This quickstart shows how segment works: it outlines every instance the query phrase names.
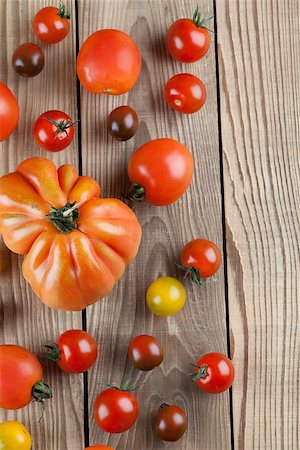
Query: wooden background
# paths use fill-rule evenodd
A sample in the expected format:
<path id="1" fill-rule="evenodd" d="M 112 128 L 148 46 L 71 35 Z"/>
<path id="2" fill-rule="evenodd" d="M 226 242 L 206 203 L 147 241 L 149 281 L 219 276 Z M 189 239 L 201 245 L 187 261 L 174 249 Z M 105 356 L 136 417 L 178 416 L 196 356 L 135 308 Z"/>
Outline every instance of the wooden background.
<path id="1" fill-rule="evenodd" d="M 47 155 L 58 164 L 70 162 L 101 182 L 103 197 L 120 196 L 127 186 L 126 164 L 134 149 L 149 139 L 171 137 L 180 140 L 194 153 L 196 171 L 188 193 L 175 204 L 168 207 L 139 206 L 136 213 L 143 227 L 143 237 L 138 257 L 109 296 L 82 314 L 50 310 L 37 300 L 23 279 L 20 271 L 22 259 L 1 246 L 0 294 L 1 342 L 20 344 L 39 354 L 42 343 L 55 339 L 63 330 L 84 327 L 95 336 L 100 348 L 100 356 L 94 368 L 85 376 L 66 376 L 54 367 L 45 366 L 45 378 L 53 385 L 54 397 L 48 406 L 45 420 L 38 426 L 39 406 L 34 404 L 16 412 L 1 412 L 1 419 L 17 419 L 28 426 L 33 436 L 33 450 L 83 450 L 86 444 L 107 443 L 117 450 L 183 449 L 188 450 L 296 450 L 300 449 L 299 410 L 300 315 L 299 286 L 300 277 L 299 248 L 300 44 L 300 6 L 298 0 L 198 0 L 201 11 L 214 17 L 211 47 L 206 57 L 193 65 L 181 65 L 167 55 L 164 39 L 168 26 L 177 18 L 191 16 L 196 4 L 190 0 L 74 0 L 67 3 L 73 12 L 71 31 L 67 39 L 56 45 L 43 45 L 46 61 L 44 71 L 33 79 L 24 79 L 15 74 L 11 66 L 13 50 L 24 42 L 37 42 L 30 24 L 36 11 L 53 2 L 45 0 L 0 0 L 0 78 L 17 96 L 22 111 L 17 132 L 0 144 L 1 174 L 12 171 L 24 158 L 46 154 L 34 144 L 32 133 L 34 120 L 47 109 L 60 109 L 81 120 L 75 140 L 65 152 Z M 81 89 L 76 79 L 75 64 L 77 48 L 91 33 L 102 28 L 118 28 L 132 35 L 141 50 L 143 65 L 139 82 L 129 94 L 120 97 L 98 96 Z M 184 243 L 199 236 L 214 240 L 223 251 L 223 266 L 212 281 L 200 288 L 187 283 L 188 298 L 185 308 L 176 317 L 160 318 L 152 315 L 145 306 L 145 290 L 152 280 L 161 275 L 182 276 L 173 266 Z M 141 413 L 135 427 L 122 435 L 108 435 L 95 426 L 92 415 L 93 402 L 105 382 L 119 383 L 130 376 L 143 386 L 138 391 Z M 209 350 L 229 353 L 236 367 L 236 379 L 231 391 L 217 396 L 204 395 L 185 375 L 190 363 Z M 199 76 L 207 87 L 207 103 L 199 113 L 189 116 L 179 114 L 169 108 L 163 98 L 163 85 L 173 74 L 187 71 Z M 189 428 L 181 440 L 173 444 L 158 442 L 151 425 L 153 413 L 162 401 L 176 402 L 188 412 Z M 149 373 L 138 372 L 127 362 L 126 351 L 130 338 L 141 333 L 154 334 L 163 342 L 166 355 L 163 365 Z M 129 103 L 139 114 L 140 126 L 136 136 L 126 143 L 115 142 L 106 132 L 106 118 L 112 108 Z"/>

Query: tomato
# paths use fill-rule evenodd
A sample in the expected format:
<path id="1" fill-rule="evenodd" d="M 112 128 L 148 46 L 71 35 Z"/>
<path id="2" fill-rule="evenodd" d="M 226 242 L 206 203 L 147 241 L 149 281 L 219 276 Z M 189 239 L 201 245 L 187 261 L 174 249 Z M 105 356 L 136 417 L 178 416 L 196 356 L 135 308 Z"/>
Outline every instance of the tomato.
<path id="1" fill-rule="evenodd" d="M 39 116 L 34 125 L 34 137 L 37 145 L 47 151 L 53 152 L 57 152 L 62 150 L 69 146 L 73 139 L 74 135 L 74 124 L 79 121 L 72 122 L 72 119 L 64 112 L 56 110 L 50 110 Z"/>
<path id="2" fill-rule="evenodd" d="M 85 372 L 93 365 L 97 358 L 98 352 L 96 343 L 93 337 L 83 330 L 70 330 L 61 334 L 56 344 L 52 345 L 52 344 L 45 346 L 48 350 L 46 358 L 57 363 L 61 370 L 67 373 L 81 373 Z"/>
<path id="3" fill-rule="evenodd" d="M 152 336 L 146 335 L 140 335 L 131 340 L 129 345 L 128 352 L 129 358 L 132 364 L 138 369 L 144 371 L 148 371 L 153 369 L 161 364 L 163 360 L 163 349 L 161 344 L 158 339 Z"/>
<path id="4" fill-rule="evenodd" d="M 128 106 L 120 106 L 111 112 L 108 118 L 108 130 L 112 137 L 116 139 L 121 141 L 125 141 L 133 137 L 137 130 L 138 126 L 138 118 L 137 114 L 133 109 Z"/>
<path id="5" fill-rule="evenodd" d="M 121 433 L 129 429 L 137 421 L 139 407 L 137 399 L 131 393 L 121 389 L 115 388 L 110 388 L 101 392 L 97 397 L 94 404 L 94 418 L 97 425 L 106 432 L 113 433 Z"/>
<path id="6" fill-rule="evenodd" d="M 141 68 L 141 58 L 139 50 L 137 46 L 130 36 L 121 31 L 112 29 L 103 29 L 92 34 L 83 44 L 79 52 L 77 60 L 77 74 L 82 85 L 88 90 L 94 93 L 104 93 L 112 95 L 119 95 L 128 92 L 134 86 L 138 79 Z"/>
<path id="7" fill-rule="evenodd" d="M 14 95 L 6 85 L 0 81 L 0 142 L 7 138 L 15 129 L 17 126 L 19 118 L 19 108 L 18 103 Z"/>
<path id="8" fill-rule="evenodd" d="M 20 75 L 26 77 L 33 77 L 39 74 L 42 70 L 44 66 L 44 54 L 41 48 L 37 45 L 33 43 L 25 43 L 17 48 L 14 53 L 12 59 L 12 65 L 15 71 Z"/>
<path id="9" fill-rule="evenodd" d="M 196 374 L 192 378 L 197 383 L 198 387 L 204 391 L 212 394 L 216 394 L 224 392 L 232 385 L 234 378 L 234 367 L 230 359 L 225 355 L 218 353 L 208 353 L 198 360 L 197 364 L 194 365 Z"/>
<path id="10" fill-rule="evenodd" d="M 185 192 L 189 185 L 193 175 L 194 165 L 192 156 L 188 149 L 181 143 L 172 139 L 164 138 L 150 141 L 141 146 L 132 156 L 128 165 L 128 174 L 131 184 L 129 191 L 129 196 L 132 201 L 141 201 L 145 200 L 154 205 L 167 205 L 172 203 L 179 199 Z"/>
<path id="11" fill-rule="evenodd" d="M 0 231 L 8 248 L 16 253 L 26 255 L 22 267 L 23 275 L 36 294 L 47 306 L 60 309 L 78 311 L 106 296 L 123 274 L 128 263 L 133 260 L 138 250 L 141 237 L 141 228 L 134 213 L 129 207 L 119 200 L 111 198 L 100 199 L 100 186 L 95 180 L 87 176 L 79 176 L 76 168 L 67 163 L 57 170 L 53 162 L 45 158 L 35 157 L 23 161 L 14 172 L 0 178 Z"/>
<path id="12" fill-rule="evenodd" d="M 86 450 L 91 450 L 89 449 L 98 450 L 113 450 L 113 448 L 109 446 L 103 445 L 93 445 L 95 446 L 91 446 L 85 449 Z"/>
<path id="13" fill-rule="evenodd" d="M 8 421 L 0 424 L 0 450 L 30 450 L 32 445 L 32 439 L 30 434 L 27 428 L 21 423 L 17 421 Z"/>
<path id="14" fill-rule="evenodd" d="M 200 79 L 195 76 L 191 74 L 184 73 L 176 75 L 170 79 L 167 83 L 165 87 L 164 95 L 166 100 L 171 107 L 176 110 L 180 112 L 190 114 L 199 111 L 202 107 L 205 102 L 206 98 L 206 91 L 205 87 L 203 83 Z"/>
<path id="15" fill-rule="evenodd" d="M 66 7 L 61 0 L 59 8 L 55 7 L 45 7 L 38 11 L 34 17 L 33 24 L 33 28 L 35 33 L 39 40 L 47 44 L 51 44 L 59 42 L 65 38 L 69 32 L 70 25 L 69 22 L 70 17 L 70 13 L 66 11 Z"/>
<path id="16" fill-rule="evenodd" d="M 177 441 L 183 435 L 186 430 L 187 426 L 187 417 L 184 411 L 180 407 L 173 405 L 162 404 L 159 410 L 158 414 L 155 419 L 155 424 L 156 432 L 160 439 L 164 441 Z"/>
<path id="17" fill-rule="evenodd" d="M 161 277 L 155 280 L 149 287 L 146 294 L 146 299 L 148 306 L 152 312 L 159 316 L 168 316 L 177 314 L 181 310 L 184 305 L 186 298 L 186 292 L 184 286 L 176 279 L 171 277 L 165 276 L 166 277 Z"/>
<path id="18" fill-rule="evenodd" d="M 197 6 L 192 20 L 186 18 L 175 21 L 170 27 L 167 34 L 167 40 L 166 40 L 168 51 L 175 60 L 187 63 L 195 62 L 202 58 L 208 51 L 210 44 L 210 38 L 209 31 L 204 26 L 205 23 L 213 17 L 206 19 L 202 18 Z"/>
<path id="19" fill-rule="evenodd" d="M 190 275 L 193 282 L 198 284 L 201 283 L 201 279 L 208 278 L 217 272 L 221 264 L 221 253 L 218 247 L 212 242 L 208 240 L 200 238 L 191 241 L 187 244 L 185 246 L 182 251 L 180 256 L 181 264 L 180 268 L 186 271 L 186 276 Z"/>
<path id="20" fill-rule="evenodd" d="M 39 361 L 31 352 L 24 348 L 17 345 L 0 345 L 0 408 L 16 410 L 25 406 L 30 403 L 33 399 L 44 404 L 44 399 L 51 398 L 51 390 L 47 384 L 42 382 L 43 374 L 42 367 Z"/>

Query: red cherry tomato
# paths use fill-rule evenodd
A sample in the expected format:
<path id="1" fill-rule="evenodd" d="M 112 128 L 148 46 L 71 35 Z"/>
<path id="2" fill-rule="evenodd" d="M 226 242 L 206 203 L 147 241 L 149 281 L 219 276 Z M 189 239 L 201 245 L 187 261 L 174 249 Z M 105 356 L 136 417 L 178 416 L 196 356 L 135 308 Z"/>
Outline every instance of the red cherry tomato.
<path id="1" fill-rule="evenodd" d="M 115 450 L 112 447 L 104 445 L 93 445 L 95 446 L 91 446 L 85 449 L 86 450 Z"/>
<path id="2" fill-rule="evenodd" d="M 72 122 L 72 119 L 64 112 L 56 110 L 52 110 L 44 113 L 36 120 L 34 127 L 34 137 L 37 145 L 47 151 L 54 152 L 59 152 L 69 146 L 73 139 L 74 135 L 74 130 L 73 125 L 79 121 Z"/>
<path id="3" fill-rule="evenodd" d="M 0 81 L 0 142 L 7 138 L 15 129 L 17 126 L 19 118 L 19 108 L 18 103 L 14 95 L 6 85 Z"/>
<path id="4" fill-rule="evenodd" d="M 77 74 L 82 85 L 88 90 L 94 93 L 105 93 L 113 95 L 119 95 L 129 91 L 136 83 L 140 73 L 141 67 L 141 58 L 139 50 L 137 46 L 130 36 L 120 30 L 105 29 L 93 33 L 83 44 L 79 52 L 77 60 Z"/>
<path id="5" fill-rule="evenodd" d="M 204 391 L 213 394 L 221 393 L 227 390 L 233 383 L 235 371 L 234 372 L 234 367 L 230 359 L 225 355 L 218 353 L 208 353 L 198 360 L 197 364 L 195 366 L 195 370 L 196 374 L 193 376 L 193 380 L 197 383 L 198 387 Z"/>
<path id="6" fill-rule="evenodd" d="M 56 43 L 64 39 L 67 35 L 69 31 L 70 25 L 69 23 L 70 15 L 66 10 L 66 8 L 63 2 L 61 2 L 59 8 L 55 7 L 45 7 L 40 10 L 34 17 L 33 24 L 33 28 L 36 35 L 41 41 L 45 43 L 50 44 Z"/>
<path id="7" fill-rule="evenodd" d="M 187 426 L 187 417 L 184 411 L 180 407 L 173 405 L 162 404 L 159 410 L 155 420 L 155 424 L 156 432 L 160 439 L 164 441 L 177 441 L 183 435 L 186 430 Z"/>
<path id="8" fill-rule="evenodd" d="M 61 334 L 56 344 L 52 345 L 47 345 L 48 351 L 46 357 L 48 359 L 56 362 L 60 369 L 67 373 L 82 373 L 87 371 L 96 361 L 98 353 L 98 349 L 94 338 L 86 332 L 82 330 L 70 330 Z"/>
<path id="9" fill-rule="evenodd" d="M 195 76 L 191 74 L 178 74 L 171 78 L 167 83 L 165 87 L 164 95 L 166 100 L 171 107 L 180 112 L 190 114 L 196 112 L 200 110 L 204 104 L 206 99 L 206 91 L 205 86 L 201 80 Z"/>
<path id="10" fill-rule="evenodd" d="M 94 418 L 97 425 L 102 429 L 110 433 L 121 433 L 129 429 L 136 422 L 138 415 L 138 400 L 129 392 L 114 388 L 110 388 L 101 392 L 97 397 L 94 404 Z"/>
<path id="11" fill-rule="evenodd" d="M 221 264 L 221 253 L 218 247 L 212 242 L 208 240 L 199 238 L 191 241 L 185 245 L 180 255 L 181 265 L 180 267 L 186 271 L 187 275 L 190 275 L 192 280 L 196 283 L 200 283 L 202 279 L 212 276 L 219 268 Z"/>
<path id="12" fill-rule="evenodd" d="M 180 19 L 174 22 L 169 29 L 167 35 L 167 47 L 169 52 L 174 59 L 182 62 L 189 63 L 197 61 L 203 57 L 208 51 L 210 44 L 210 38 L 209 31 L 203 26 L 211 17 L 207 19 L 201 19 L 201 15 L 197 8 L 194 14 L 193 20 L 185 18 L 184 19 Z"/>
<path id="13" fill-rule="evenodd" d="M 134 338 L 129 344 L 128 353 L 131 363 L 138 369 L 143 371 L 147 371 L 151 370 L 160 365 L 163 360 L 163 349 L 161 344 L 158 339 L 152 336 L 146 335 L 139 335 Z"/>
<path id="14" fill-rule="evenodd" d="M 145 200 L 154 205 L 167 205 L 172 203 L 179 199 L 185 192 L 188 187 L 192 177 L 194 169 L 194 165 L 192 156 L 188 149 L 178 141 L 171 139 L 164 138 L 150 141 L 141 146 L 132 156 L 128 165 L 128 172 L 129 178 L 132 184 L 129 190 L 129 197 L 134 201 L 140 201 Z"/>

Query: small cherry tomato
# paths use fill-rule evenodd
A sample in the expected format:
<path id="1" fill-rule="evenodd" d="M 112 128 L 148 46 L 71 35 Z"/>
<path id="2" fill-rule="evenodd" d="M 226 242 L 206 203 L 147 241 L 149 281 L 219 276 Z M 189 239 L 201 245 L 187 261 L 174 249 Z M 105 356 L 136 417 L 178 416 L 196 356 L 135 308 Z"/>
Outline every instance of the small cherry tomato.
<path id="1" fill-rule="evenodd" d="M 163 349 L 161 344 L 158 339 L 152 336 L 146 335 L 140 335 L 133 338 L 129 345 L 128 353 L 131 363 L 138 369 L 143 371 L 147 371 L 151 370 L 160 365 L 163 360 Z"/>
<path id="2" fill-rule="evenodd" d="M 94 404 L 94 418 L 97 425 L 106 432 L 113 433 L 121 433 L 133 426 L 137 419 L 139 409 L 137 400 L 132 393 L 125 390 L 121 387 L 120 389 L 112 387 L 101 392 L 97 397 Z"/>
<path id="3" fill-rule="evenodd" d="M 194 169 L 194 165 L 192 156 L 189 150 L 182 144 L 176 140 L 165 138 L 150 141 L 141 146 L 130 158 L 128 166 L 128 175 L 132 184 L 129 189 L 129 197 L 132 201 L 139 202 L 145 200 L 154 205 L 167 205 L 172 203 L 179 199 L 186 191 L 192 178 Z"/>
<path id="4" fill-rule="evenodd" d="M 182 251 L 180 256 L 181 264 L 179 267 L 185 271 L 187 276 L 190 276 L 193 282 L 200 285 L 202 279 L 212 276 L 219 268 L 221 264 L 221 254 L 219 248 L 212 242 L 208 240 L 199 238 L 191 241 L 187 244 L 185 246 Z"/>
<path id="5" fill-rule="evenodd" d="M 42 70 L 44 66 L 44 54 L 41 48 L 37 45 L 33 43 L 25 43 L 18 47 L 15 51 L 12 58 L 12 65 L 15 71 L 20 75 L 26 77 L 33 77 L 39 74 Z"/>
<path id="6" fill-rule="evenodd" d="M 176 110 L 180 112 L 190 114 L 199 111 L 202 107 L 205 102 L 206 98 L 206 91 L 205 87 L 203 83 L 200 79 L 195 76 L 191 74 L 184 73 L 176 75 L 170 79 L 167 83 L 165 87 L 164 95 L 166 100 L 171 107 Z"/>
<path id="7" fill-rule="evenodd" d="M 168 30 L 167 37 L 167 47 L 169 52 L 174 59 L 182 62 L 189 63 L 197 61 L 203 57 L 208 51 L 210 44 L 210 38 L 209 31 L 204 26 L 205 23 L 213 17 L 206 18 L 201 18 L 201 15 L 197 7 L 192 20 L 186 18 L 175 21 Z"/>
<path id="8" fill-rule="evenodd" d="M 199 359 L 196 365 L 194 365 L 196 374 L 191 377 L 197 384 L 199 388 L 206 392 L 213 394 L 221 393 L 229 389 L 233 382 L 235 373 L 233 364 L 227 356 L 219 353 L 208 353 Z"/>
<path id="9" fill-rule="evenodd" d="M 157 279 L 150 285 L 147 291 L 146 298 L 148 306 L 152 312 L 159 316 L 168 316 L 177 314 L 181 310 L 184 305 L 186 298 L 186 292 L 184 286 L 176 279 L 171 277 L 165 276 Z"/>
<path id="10" fill-rule="evenodd" d="M 32 445 L 32 439 L 30 434 L 27 428 L 21 423 L 17 421 L 8 421 L 0 424 L 0 450 L 30 450 Z"/>
<path id="11" fill-rule="evenodd" d="M 57 344 L 51 344 L 43 346 L 48 349 L 46 356 L 46 358 L 57 363 L 61 370 L 67 373 L 82 373 L 87 371 L 96 361 L 98 353 L 98 349 L 94 338 L 86 332 L 82 330 L 68 330 L 60 335 Z"/>
<path id="12" fill-rule="evenodd" d="M 137 114 L 133 109 L 128 106 L 120 106 L 112 111 L 109 115 L 108 120 L 108 130 L 112 137 L 116 139 L 121 141 L 125 141 L 133 137 L 137 130 L 138 126 L 138 118 Z"/>
<path id="13" fill-rule="evenodd" d="M 15 96 L 5 84 L 0 81 L 0 142 L 4 140 L 14 131 L 17 126 L 19 118 L 19 108 L 17 100 Z"/>
<path id="14" fill-rule="evenodd" d="M 72 122 L 72 119 L 64 112 L 56 110 L 52 110 L 44 113 L 36 120 L 33 133 L 37 145 L 47 151 L 54 152 L 59 152 L 69 146 L 73 139 L 74 135 L 74 124 L 79 121 Z"/>
<path id="15" fill-rule="evenodd" d="M 85 449 L 86 450 L 115 450 L 112 447 L 104 445 L 93 445 L 95 446 L 91 446 Z"/>
<path id="16" fill-rule="evenodd" d="M 155 424 L 156 432 L 159 438 L 164 441 L 176 441 L 181 438 L 186 430 L 188 421 L 185 413 L 179 406 L 173 405 L 162 404 L 159 409 L 158 413 L 155 419 Z"/>
<path id="17" fill-rule="evenodd" d="M 61 0 L 59 8 L 50 6 L 42 8 L 40 11 L 38 11 L 34 17 L 33 24 L 33 28 L 36 35 L 43 43 L 51 44 L 56 43 L 64 39 L 67 35 L 69 31 L 70 26 L 69 21 L 70 17 L 70 13 L 66 11 L 66 7 Z"/>

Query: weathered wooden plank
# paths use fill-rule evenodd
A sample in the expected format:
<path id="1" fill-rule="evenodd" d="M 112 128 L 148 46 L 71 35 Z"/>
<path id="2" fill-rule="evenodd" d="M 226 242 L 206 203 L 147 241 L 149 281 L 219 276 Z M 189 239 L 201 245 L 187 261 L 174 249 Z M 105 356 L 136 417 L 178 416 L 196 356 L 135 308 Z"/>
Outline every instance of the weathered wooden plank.
<path id="1" fill-rule="evenodd" d="M 300 311 L 299 292 L 300 271 L 299 262 L 299 157 L 300 137 L 299 120 L 300 114 L 299 87 L 300 65 L 300 5 L 298 1 L 269 0 L 265 1 L 254 0 L 230 1 L 217 0 L 221 111 L 225 191 L 226 233 L 228 260 L 228 281 L 232 354 L 237 370 L 236 380 L 233 389 L 233 414 L 235 450 L 260 449 L 300 449 L 299 428 L 299 315 Z"/>

